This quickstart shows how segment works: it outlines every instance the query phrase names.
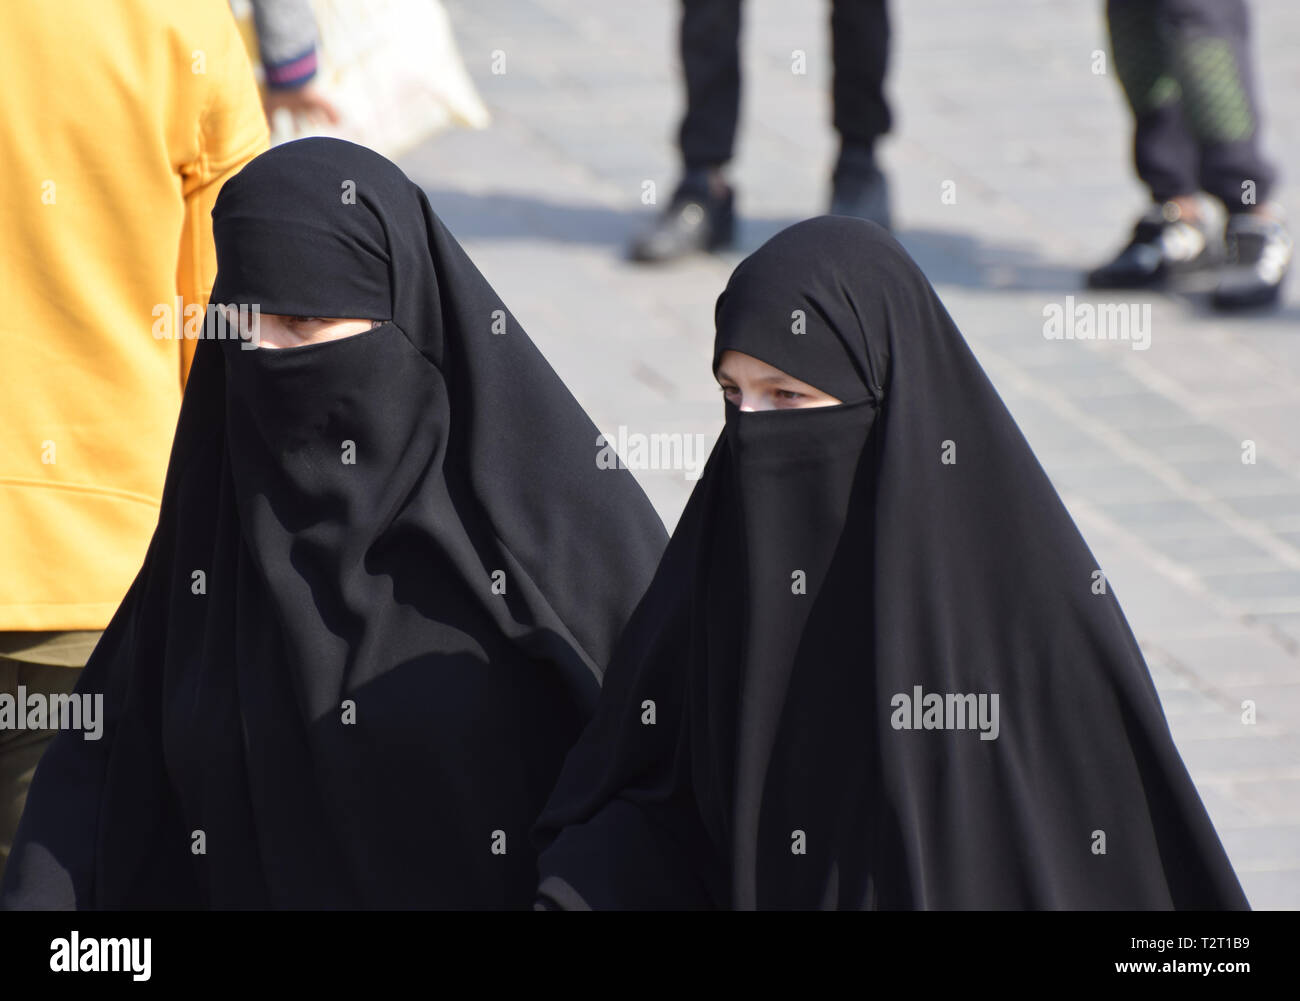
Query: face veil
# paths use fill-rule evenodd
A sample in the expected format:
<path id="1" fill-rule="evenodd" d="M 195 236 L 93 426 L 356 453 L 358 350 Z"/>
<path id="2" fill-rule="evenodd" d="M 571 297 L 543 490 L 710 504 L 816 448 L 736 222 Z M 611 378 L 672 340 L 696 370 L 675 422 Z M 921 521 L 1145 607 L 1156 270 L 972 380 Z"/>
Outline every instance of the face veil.
<path id="1" fill-rule="evenodd" d="M 825 217 L 793 225 L 741 263 L 718 302 L 715 363 L 728 348 L 745 352 L 845 401 L 841 406 L 743 414 L 728 403 L 725 426 L 648 591 L 612 660 L 596 715 L 571 753 L 534 834 L 542 848 L 540 906 L 569 908 L 1088 909 L 1246 908 L 1244 895 L 1174 746 L 1146 665 L 1113 594 L 1093 594 L 1095 561 L 1019 430 L 924 276 L 886 231 L 860 220 Z M 1106 832 L 1107 853 L 1093 852 L 1097 830 Z"/>
<path id="2" fill-rule="evenodd" d="M 380 320 L 366 333 L 295 348 L 250 350 L 238 339 L 199 343 L 172 450 L 158 526 L 139 574 L 84 672 L 79 690 L 105 693 L 105 735 L 97 743 L 59 734 L 35 777 L 0 899 L 5 907 L 461 908 L 528 907 L 538 878 L 528 834 L 569 748 L 592 711 L 613 642 L 640 598 L 666 541 L 661 523 L 629 472 L 596 467 L 596 429 L 412 182 L 383 157 L 347 142 L 309 138 L 260 155 L 223 187 L 213 212 L 219 270 L 211 301 L 267 313 Z"/>

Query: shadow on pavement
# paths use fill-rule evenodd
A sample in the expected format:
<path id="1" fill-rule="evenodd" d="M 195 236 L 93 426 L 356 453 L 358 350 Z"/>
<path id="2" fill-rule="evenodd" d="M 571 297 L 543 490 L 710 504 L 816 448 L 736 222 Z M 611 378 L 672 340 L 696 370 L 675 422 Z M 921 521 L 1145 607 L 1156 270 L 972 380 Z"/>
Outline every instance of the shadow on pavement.
<path id="1" fill-rule="evenodd" d="M 424 188 L 434 209 L 459 240 L 539 240 L 606 248 L 620 259 L 630 238 L 653 220 L 654 210 L 639 206 L 621 209 L 590 203 L 562 202 L 525 193 L 506 191 L 471 193 L 450 189 Z M 994 292 L 1039 292 L 1053 296 L 1074 293 L 1090 300 L 1143 299 L 1167 293 L 1146 290 L 1099 292 L 1083 288 L 1084 262 L 1075 268 L 1045 261 L 1029 246 L 981 240 L 968 234 L 928 229 L 904 228 L 895 234 L 933 284 Z M 779 231 L 800 220 L 796 217 L 744 217 L 737 219 L 737 244 L 717 256 L 724 262 L 733 265 Z M 1167 295 L 1183 301 L 1192 315 L 1209 317 L 1208 296 L 1195 289 L 1169 288 Z M 1280 312 L 1268 310 L 1238 314 L 1242 321 L 1300 318 L 1300 307 L 1286 307 Z M 663 270 L 652 266 L 647 273 Z"/>

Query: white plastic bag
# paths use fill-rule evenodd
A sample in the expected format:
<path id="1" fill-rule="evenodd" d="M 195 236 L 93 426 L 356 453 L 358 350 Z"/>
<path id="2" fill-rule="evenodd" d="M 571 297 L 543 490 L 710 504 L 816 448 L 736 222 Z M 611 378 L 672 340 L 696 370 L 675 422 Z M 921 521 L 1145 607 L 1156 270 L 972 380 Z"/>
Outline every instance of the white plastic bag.
<path id="1" fill-rule="evenodd" d="M 272 145 L 309 135 L 329 135 L 360 143 L 392 159 L 448 127 L 485 128 L 491 118 L 465 69 L 457 49 L 450 21 L 440 0 L 311 0 L 319 28 L 318 73 L 313 82 L 341 114 L 339 125 L 297 123 L 287 110 L 277 112 L 272 122 Z"/>

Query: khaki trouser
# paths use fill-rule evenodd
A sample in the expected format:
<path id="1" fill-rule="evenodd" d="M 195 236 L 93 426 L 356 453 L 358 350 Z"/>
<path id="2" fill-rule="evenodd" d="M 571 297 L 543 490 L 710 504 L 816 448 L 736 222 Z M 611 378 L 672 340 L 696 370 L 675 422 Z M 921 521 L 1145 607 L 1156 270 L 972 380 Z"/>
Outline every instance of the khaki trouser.
<path id="1" fill-rule="evenodd" d="M 101 633 L 89 632 L 0 632 L 0 693 L 17 701 L 20 685 L 28 694 L 39 693 L 48 696 L 71 693 Z M 41 756 L 56 732 L 52 729 L 34 730 L 0 728 L 0 878 L 7 862 L 31 781 Z M 22 706 L 16 706 L 16 712 L 22 712 Z"/>

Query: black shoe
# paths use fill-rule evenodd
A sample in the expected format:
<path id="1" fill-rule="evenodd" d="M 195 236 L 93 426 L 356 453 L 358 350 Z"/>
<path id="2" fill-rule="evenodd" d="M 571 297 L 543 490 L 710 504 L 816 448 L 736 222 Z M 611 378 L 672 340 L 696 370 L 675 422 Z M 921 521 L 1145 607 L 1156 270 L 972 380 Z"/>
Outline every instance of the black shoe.
<path id="1" fill-rule="evenodd" d="M 1216 309 L 1229 310 L 1273 305 L 1278 299 L 1281 287 L 1288 273 L 1294 249 L 1293 239 L 1281 222 L 1259 215 L 1239 213 L 1230 216 L 1225 232 L 1226 260 L 1218 285 L 1212 296 L 1212 304 Z"/>
<path id="2" fill-rule="evenodd" d="M 668 207 L 649 230 L 633 239 L 627 254 L 631 260 L 643 262 L 662 262 L 672 260 L 696 251 L 708 251 L 730 246 L 734 232 L 733 191 L 729 186 L 721 196 L 713 192 L 705 180 L 688 175 L 678 186 Z"/>
<path id="3" fill-rule="evenodd" d="M 890 198 L 887 179 L 879 169 L 870 150 L 843 149 L 832 177 L 832 193 L 829 214 L 862 218 L 875 222 L 887 229 L 891 228 Z"/>
<path id="4" fill-rule="evenodd" d="M 1089 272 L 1087 276 L 1087 287 L 1098 289 L 1141 288 L 1162 285 L 1171 275 L 1182 274 L 1208 267 L 1216 262 L 1219 249 L 1204 221 L 1184 220 L 1176 203 L 1168 202 L 1153 207 L 1137 222 L 1130 242 L 1113 260 Z"/>

